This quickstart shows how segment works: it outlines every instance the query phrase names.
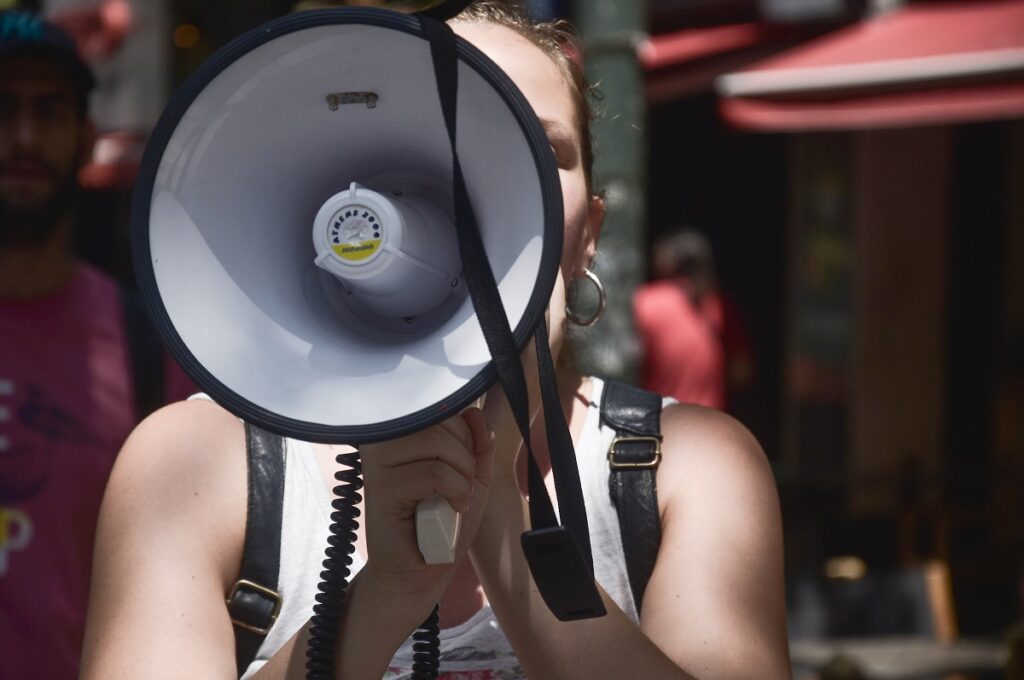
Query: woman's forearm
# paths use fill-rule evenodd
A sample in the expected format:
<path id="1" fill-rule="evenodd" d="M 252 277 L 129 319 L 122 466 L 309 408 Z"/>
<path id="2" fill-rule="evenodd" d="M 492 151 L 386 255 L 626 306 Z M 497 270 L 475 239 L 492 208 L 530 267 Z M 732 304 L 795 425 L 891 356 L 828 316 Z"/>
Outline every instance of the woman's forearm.
<path id="1" fill-rule="evenodd" d="M 560 622 L 547 608 L 530 575 L 528 565 L 520 547 L 519 537 L 528 526 L 526 504 L 514 481 L 496 481 L 490 491 L 490 501 L 482 524 L 471 549 L 470 556 L 494 612 L 511 643 L 527 676 L 534 680 L 569 680 L 601 677 L 684 678 L 692 678 L 677 667 L 604 592 L 600 591 L 608 613 L 606 617 L 572 622 Z"/>

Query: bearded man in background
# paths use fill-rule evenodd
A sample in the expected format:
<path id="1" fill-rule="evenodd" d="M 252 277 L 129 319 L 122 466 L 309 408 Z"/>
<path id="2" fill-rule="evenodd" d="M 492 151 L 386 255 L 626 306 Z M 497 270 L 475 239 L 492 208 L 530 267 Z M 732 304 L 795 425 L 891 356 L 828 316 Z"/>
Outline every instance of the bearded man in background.
<path id="1" fill-rule="evenodd" d="M 158 342 L 147 363 L 140 363 L 128 329 L 132 323 L 125 311 L 125 293 L 116 281 L 75 257 L 72 248 L 73 209 L 78 191 L 77 174 L 90 157 L 95 136 L 86 105 L 95 80 L 66 33 L 35 14 L 11 10 L 0 13 L 0 660 L 0 678 L 76 678 L 89 583 L 95 523 L 105 483 L 118 449 L 140 417 L 140 373 L 171 399 L 188 385 L 181 373 L 166 373 Z"/>

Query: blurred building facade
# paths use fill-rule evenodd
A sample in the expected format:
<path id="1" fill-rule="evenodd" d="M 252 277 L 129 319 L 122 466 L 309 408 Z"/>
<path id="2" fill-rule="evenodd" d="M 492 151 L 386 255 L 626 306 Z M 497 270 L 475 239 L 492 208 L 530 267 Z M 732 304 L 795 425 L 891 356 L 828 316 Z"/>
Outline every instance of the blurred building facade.
<path id="1" fill-rule="evenodd" d="M 1020 614 L 1016 593 L 1021 568 L 1024 453 L 1024 377 L 1021 366 L 1024 282 L 1024 4 L 1010 1 L 876 3 L 720 3 L 654 2 L 670 26 L 639 50 L 647 71 L 651 150 L 650 227 L 654 232 L 679 223 L 701 225 L 715 242 L 724 286 L 732 291 L 748 317 L 757 353 L 757 384 L 736 412 L 759 436 L 775 466 L 784 504 L 790 572 L 814 568 L 837 555 L 854 555 L 877 567 L 895 567 L 937 557 L 950 563 L 961 626 L 967 633 L 995 633 Z"/>

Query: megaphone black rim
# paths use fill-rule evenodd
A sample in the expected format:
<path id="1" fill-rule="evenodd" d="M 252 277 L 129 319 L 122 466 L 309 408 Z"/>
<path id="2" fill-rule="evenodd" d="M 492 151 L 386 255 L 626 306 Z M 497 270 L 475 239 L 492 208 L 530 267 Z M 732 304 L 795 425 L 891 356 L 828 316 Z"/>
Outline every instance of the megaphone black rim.
<path id="1" fill-rule="evenodd" d="M 175 328 L 159 293 L 150 245 L 150 217 L 153 188 L 166 147 L 183 116 L 203 89 L 230 65 L 259 46 L 293 32 L 326 25 L 361 24 L 399 30 L 423 38 L 419 20 L 413 16 L 371 8 L 340 8 L 298 13 L 269 22 L 235 39 L 206 60 L 174 95 L 155 128 L 143 156 L 132 206 L 132 249 L 138 285 L 161 338 L 181 367 L 210 397 L 240 418 L 282 435 L 315 442 L 356 444 L 395 438 L 428 427 L 466 408 L 498 380 L 494 362 L 489 362 L 461 388 L 431 406 L 397 418 L 364 425 L 327 425 L 286 417 L 255 404 L 227 387 L 196 359 Z M 538 324 L 542 322 L 561 260 L 563 208 L 559 175 L 544 132 L 529 104 L 508 76 L 479 50 L 461 38 L 458 42 L 458 57 L 486 80 L 504 100 L 518 122 L 530 148 L 536 166 L 544 204 L 543 246 L 537 280 L 525 311 L 513 332 L 516 346 L 522 351 Z"/>

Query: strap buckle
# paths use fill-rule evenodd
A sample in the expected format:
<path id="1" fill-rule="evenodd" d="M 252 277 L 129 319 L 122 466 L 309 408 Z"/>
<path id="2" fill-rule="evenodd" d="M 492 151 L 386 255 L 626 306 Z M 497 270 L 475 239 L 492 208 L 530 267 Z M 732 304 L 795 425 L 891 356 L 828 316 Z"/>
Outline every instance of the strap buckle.
<path id="1" fill-rule="evenodd" d="M 616 436 L 610 445 L 607 458 L 610 468 L 616 470 L 656 469 L 660 463 L 661 457 L 660 443 L 662 438 L 653 435 L 635 436 Z M 654 454 L 652 459 L 647 461 L 619 461 L 617 457 L 618 453 L 617 449 L 619 445 L 625 443 L 649 443 L 654 445 Z"/>
<path id="2" fill-rule="evenodd" d="M 239 579 L 234 585 L 226 600 L 230 613 L 232 604 L 239 591 L 245 589 L 273 603 L 273 608 L 269 616 L 269 621 L 264 628 L 241 620 L 232 616 L 230 621 L 236 626 L 262 636 L 267 635 L 276 621 L 282 608 L 282 598 L 279 593 L 247 579 Z"/>

